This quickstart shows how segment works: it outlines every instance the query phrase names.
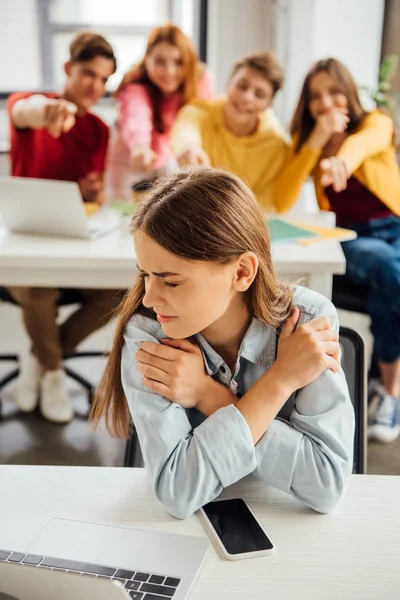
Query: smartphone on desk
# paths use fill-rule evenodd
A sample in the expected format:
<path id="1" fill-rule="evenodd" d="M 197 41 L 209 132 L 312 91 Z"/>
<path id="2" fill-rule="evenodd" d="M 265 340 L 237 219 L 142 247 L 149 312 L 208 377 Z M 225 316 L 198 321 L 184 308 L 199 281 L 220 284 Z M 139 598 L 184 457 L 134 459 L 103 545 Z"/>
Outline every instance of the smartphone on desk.
<path id="1" fill-rule="evenodd" d="M 230 499 L 213 501 L 203 506 L 200 511 L 202 517 L 212 538 L 224 556 L 229 560 L 234 560 L 267 555 L 274 553 L 274 547 L 259 523 L 243 499 L 236 498 Z"/>

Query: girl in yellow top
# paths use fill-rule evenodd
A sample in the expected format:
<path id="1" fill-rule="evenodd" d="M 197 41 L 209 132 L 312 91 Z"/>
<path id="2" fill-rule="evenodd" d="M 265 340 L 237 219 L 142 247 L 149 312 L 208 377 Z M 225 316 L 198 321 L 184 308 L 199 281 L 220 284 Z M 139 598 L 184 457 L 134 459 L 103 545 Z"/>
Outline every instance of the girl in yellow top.
<path id="1" fill-rule="evenodd" d="M 369 431 L 370 436 L 382 442 L 389 442 L 397 438 L 400 432 L 398 420 L 398 399 L 400 392 L 400 178 L 393 142 L 393 123 L 387 115 L 377 110 L 368 113 L 362 108 L 354 80 L 345 66 L 335 59 L 325 59 L 317 62 L 307 74 L 291 126 L 293 145 L 285 166 L 274 187 L 273 200 L 278 211 L 286 211 L 295 203 L 302 185 L 308 176 L 313 176 L 318 203 L 321 209 L 332 210 L 337 214 L 337 224 L 356 230 L 358 239 L 342 243 L 347 263 L 346 275 L 353 283 L 370 286 L 368 303 L 375 343 L 375 352 L 379 362 L 383 384 L 379 399 L 379 408 Z"/>
<path id="2" fill-rule="evenodd" d="M 200 100 L 187 105 L 180 110 L 171 133 L 171 146 L 180 166 L 203 165 L 227 169 L 242 178 L 254 192 L 259 202 L 266 208 L 271 208 L 271 185 L 283 165 L 288 149 L 288 142 L 285 133 L 271 107 L 274 96 L 283 84 L 283 70 L 274 54 L 269 52 L 260 52 L 245 57 L 235 64 L 228 82 L 226 97 L 213 100 Z"/>

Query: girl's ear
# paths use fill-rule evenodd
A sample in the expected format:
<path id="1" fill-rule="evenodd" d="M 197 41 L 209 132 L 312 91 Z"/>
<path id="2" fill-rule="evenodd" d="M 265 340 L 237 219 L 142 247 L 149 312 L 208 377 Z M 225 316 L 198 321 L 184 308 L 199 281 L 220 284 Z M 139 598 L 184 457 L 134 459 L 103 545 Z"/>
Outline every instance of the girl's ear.
<path id="1" fill-rule="evenodd" d="M 236 262 L 234 286 L 235 290 L 241 292 L 245 292 L 253 282 L 258 270 L 258 257 L 252 252 L 248 251 L 241 254 L 238 258 Z"/>

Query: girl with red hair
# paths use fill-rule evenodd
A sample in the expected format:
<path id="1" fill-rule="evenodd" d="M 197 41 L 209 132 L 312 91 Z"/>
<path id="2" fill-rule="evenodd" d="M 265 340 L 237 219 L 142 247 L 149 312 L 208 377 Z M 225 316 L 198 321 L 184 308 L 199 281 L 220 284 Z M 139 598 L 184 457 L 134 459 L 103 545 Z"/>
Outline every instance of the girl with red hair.
<path id="1" fill-rule="evenodd" d="M 119 116 L 112 132 L 109 149 L 108 182 L 108 192 L 110 199 L 131 199 L 131 185 L 143 179 L 151 179 L 174 165 L 174 160 L 169 145 L 169 132 L 179 109 L 196 98 L 210 98 L 213 94 L 213 85 L 209 74 L 199 59 L 192 43 L 178 27 L 170 23 L 156 28 L 150 33 L 145 54 L 142 60 L 125 74 L 116 93 L 119 106 Z"/>

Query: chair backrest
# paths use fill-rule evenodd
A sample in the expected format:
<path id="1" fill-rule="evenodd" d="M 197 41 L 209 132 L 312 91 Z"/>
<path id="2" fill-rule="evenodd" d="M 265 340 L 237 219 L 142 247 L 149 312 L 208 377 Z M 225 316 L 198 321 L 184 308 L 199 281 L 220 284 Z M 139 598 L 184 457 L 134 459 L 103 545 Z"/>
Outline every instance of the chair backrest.
<path id="1" fill-rule="evenodd" d="M 123 467 L 133 467 L 140 468 L 144 467 L 144 462 L 137 434 L 134 427 L 132 425 L 131 429 L 132 429 L 130 438 L 126 441 Z"/>
<path id="2" fill-rule="evenodd" d="M 366 422 L 367 412 L 367 373 L 364 341 L 360 334 L 349 328 L 340 326 L 339 339 L 342 355 L 342 366 L 348 385 L 351 400 L 353 404 L 355 413 L 355 431 L 353 472 L 359 474 L 365 473 L 366 469 L 366 436 L 367 426 Z"/>
<path id="3" fill-rule="evenodd" d="M 368 307 L 367 303 L 370 287 L 363 285 L 356 285 L 345 275 L 333 275 L 332 297 L 332 301 L 336 308 L 368 315 Z"/>

